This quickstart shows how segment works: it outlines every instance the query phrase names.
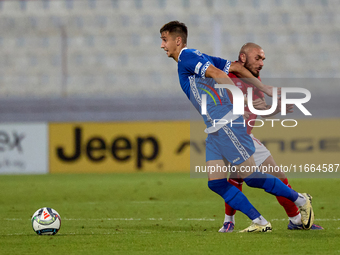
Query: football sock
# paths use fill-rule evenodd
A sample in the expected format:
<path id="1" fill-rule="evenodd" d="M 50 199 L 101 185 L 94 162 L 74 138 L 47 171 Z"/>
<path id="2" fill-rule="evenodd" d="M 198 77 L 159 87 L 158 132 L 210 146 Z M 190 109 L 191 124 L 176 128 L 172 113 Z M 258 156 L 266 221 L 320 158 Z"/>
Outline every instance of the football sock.
<path id="1" fill-rule="evenodd" d="M 233 215 L 229 215 L 225 214 L 225 217 L 224 222 L 233 222 L 231 223 L 235 224 L 235 216 Z"/>
<path id="2" fill-rule="evenodd" d="M 282 181 L 275 177 L 271 175 L 264 173 L 258 172 L 254 172 L 246 178 L 244 178 L 244 180 L 248 186 L 256 188 L 261 188 L 265 190 L 267 192 L 276 196 L 281 196 L 286 198 L 292 201 L 297 205 L 296 201 L 299 200 L 298 203 L 300 203 L 299 196 L 297 192 L 290 188 L 285 185 Z"/>
<path id="3" fill-rule="evenodd" d="M 292 218 L 298 215 L 299 215 L 299 210 L 297 206 L 291 201 L 286 198 L 280 196 L 276 196 L 277 199 L 280 205 L 283 206 L 289 218 Z M 290 188 L 292 188 L 291 187 L 288 182 L 287 177 L 283 182 L 284 184 Z M 300 218 L 301 220 L 301 216 L 300 214 Z"/>
<path id="4" fill-rule="evenodd" d="M 268 224 L 268 222 L 263 216 L 259 216 L 259 217 L 253 220 L 252 222 L 260 225 L 264 225 Z"/>
<path id="5" fill-rule="evenodd" d="M 300 225 L 302 224 L 301 218 L 301 214 L 299 212 L 298 215 L 297 215 L 293 217 L 289 217 L 289 219 L 293 224 Z"/>
<path id="6" fill-rule="evenodd" d="M 229 178 L 228 182 L 237 188 L 241 191 L 242 191 L 243 178 Z M 231 216 L 235 215 L 236 211 L 235 209 L 234 209 L 226 203 L 225 204 L 225 213 L 226 217 L 228 216 L 232 217 Z M 233 223 L 235 222 L 233 221 L 232 221 Z"/>
<path id="7" fill-rule="evenodd" d="M 303 206 L 306 202 L 306 199 L 302 194 L 298 193 L 298 198 L 294 201 L 295 205 L 299 206 Z"/>
<path id="8" fill-rule="evenodd" d="M 229 178 L 228 182 L 239 189 L 241 192 L 242 190 L 243 179 L 241 178 Z"/>
<path id="9" fill-rule="evenodd" d="M 216 180 L 209 180 L 208 183 L 208 187 L 213 191 L 221 196 L 224 200 L 227 203 L 233 208 L 242 212 L 248 216 L 251 220 L 253 220 L 257 218 L 261 215 L 248 200 L 245 195 L 227 181 L 227 179 L 218 179 Z"/>

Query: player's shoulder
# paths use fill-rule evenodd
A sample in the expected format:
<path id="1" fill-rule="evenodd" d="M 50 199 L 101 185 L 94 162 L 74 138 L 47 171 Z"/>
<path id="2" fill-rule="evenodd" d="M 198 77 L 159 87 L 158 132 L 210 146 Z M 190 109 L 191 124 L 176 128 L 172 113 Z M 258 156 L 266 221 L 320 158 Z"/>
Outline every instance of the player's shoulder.
<path id="1" fill-rule="evenodd" d="M 188 58 L 200 57 L 204 55 L 200 52 L 200 51 L 196 49 L 192 49 L 184 48 L 180 54 L 179 59 L 180 61 L 184 60 Z"/>
<path id="2" fill-rule="evenodd" d="M 231 78 L 238 78 L 234 73 L 231 72 L 227 75 Z"/>
<path id="3" fill-rule="evenodd" d="M 231 72 L 229 72 L 228 75 L 231 79 L 232 78 L 238 79 L 238 77 L 235 73 Z M 230 61 L 230 66 L 232 63 L 236 63 L 239 61 Z"/>
<path id="4" fill-rule="evenodd" d="M 198 69 L 207 62 L 209 62 L 208 59 L 205 58 L 201 52 L 195 49 L 186 49 L 186 48 L 181 51 L 181 52 L 178 59 L 178 66 L 179 70 L 190 68 L 188 69 L 195 67 L 195 72 L 197 71 L 196 69 Z"/>

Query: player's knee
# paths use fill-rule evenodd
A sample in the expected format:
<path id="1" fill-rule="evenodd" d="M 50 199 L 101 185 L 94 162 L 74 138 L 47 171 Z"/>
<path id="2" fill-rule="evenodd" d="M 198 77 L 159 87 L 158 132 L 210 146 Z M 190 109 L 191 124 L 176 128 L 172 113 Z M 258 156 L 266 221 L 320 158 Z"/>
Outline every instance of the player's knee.
<path id="1" fill-rule="evenodd" d="M 245 197 L 242 192 L 241 192 L 235 187 L 228 182 L 227 179 L 217 179 L 219 180 L 214 180 L 208 181 L 208 187 L 213 191 L 221 196 L 224 200 L 227 203 L 235 209 L 237 209 L 238 208 L 238 204 L 244 202 L 241 198 Z"/>
<path id="2" fill-rule="evenodd" d="M 260 172 L 254 172 L 246 178 L 243 179 L 246 184 L 250 187 L 257 188 L 264 188 L 264 184 L 266 181 L 266 175 Z"/>
<path id="3" fill-rule="evenodd" d="M 276 181 L 279 181 L 279 179 L 270 176 L 269 178 L 266 178 L 266 180 L 264 184 L 264 187 L 263 187 L 265 191 L 269 193 L 274 194 L 273 192 L 274 188 L 276 185 Z"/>
<path id="4" fill-rule="evenodd" d="M 256 188 L 261 188 L 265 190 L 267 192 L 271 193 L 273 189 L 275 186 L 276 180 L 278 180 L 278 179 L 272 176 L 265 173 L 257 172 L 256 172 L 252 174 L 247 178 L 245 179 L 244 180 L 248 186 Z"/>
<path id="5" fill-rule="evenodd" d="M 208 187 L 213 191 L 218 194 L 222 196 L 229 190 L 232 185 L 229 183 L 228 183 L 227 179 L 219 179 L 215 180 L 209 180 L 208 183 Z"/>

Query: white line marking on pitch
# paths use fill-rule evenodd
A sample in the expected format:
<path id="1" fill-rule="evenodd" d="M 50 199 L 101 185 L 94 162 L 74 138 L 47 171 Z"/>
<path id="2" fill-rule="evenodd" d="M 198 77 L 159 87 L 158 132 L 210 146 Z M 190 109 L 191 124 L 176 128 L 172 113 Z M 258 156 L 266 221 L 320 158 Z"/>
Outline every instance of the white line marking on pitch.
<path id="1" fill-rule="evenodd" d="M 71 220 L 78 221 L 86 220 L 101 221 L 140 221 L 144 220 L 149 221 L 163 221 L 163 218 L 147 218 L 143 219 L 139 218 L 111 218 L 91 219 L 78 219 L 66 218 L 62 218 L 62 220 L 68 220 L 73 221 Z M 216 221 L 216 219 L 210 218 L 178 218 L 175 220 L 182 221 Z M 317 219 L 316 217 L 315 221 L 340 221 L 340 218 L 336 219 Z M 284 219 L 270 219 L 270 221 L 285 221 L 289 220 L 286 218 L 282 218 Z"/>
<path id="2" fill-rule="evenodd" d="M 163 221 L 163 218 L 144 218 L 146 219 L 138 218 L 99 218 L 95 219 L 77 218 L 62 218 L 62 220 L 71 221 L 84 221 L 88 220 L 93 221 L 140 221 L 144 220 L 149 221 Z M 174 220 L 181 221 L 216 221 L 216 219 L 208 218 L 178 218 Z M 21 221 L 24 219 L 18 218 L 2 218 L 4 219 L 0 219 L 0 220 L 7 221 Z M 315 219 L 315 221 L 340 221 L 340 218 L 336 219 Z M 282 218 L 284 219 L 270 219 L 270 221 L 285 221 L 289 220 L 286 218 Z"/>
<path id="3" fill-rule="evenodd" d="M 91 220 L 94 221 L 140 221 L 144 220 L 149 221 L 163 221 L 163 218 L 148 218 L 144 219 L 138 218 L 111 218 L 93 219 L 82 219 L 66 218 L 62 218 L 62 220 L 77 221 Z M 175 220 L 182 221 L 214 221 L 217 219 L 201 218 L 179 218 Z"/>

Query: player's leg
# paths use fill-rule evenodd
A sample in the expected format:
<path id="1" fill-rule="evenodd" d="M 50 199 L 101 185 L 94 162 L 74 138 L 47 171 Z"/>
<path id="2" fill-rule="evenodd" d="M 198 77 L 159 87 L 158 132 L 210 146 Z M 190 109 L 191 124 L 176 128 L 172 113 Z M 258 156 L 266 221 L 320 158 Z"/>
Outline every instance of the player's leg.
<path id="1" fill-rule="evenodd" d="M 231 128 L 231 124 L 228 124 L 216 132 L 208 135 L 206 146 L 206 152 L 212 151 L 226 159 L 236 165 L 249 164 L 255 166 L 255 162 L 252 155 L 255 151 L 254 145 L 244 126 L 239 126 Z M 249 202 L 242 192 L 228 182 L 226 178 L 223 180 L 223 184 L 234 193 L 224 191 L 226 195 L 231 195 L 228 199 L 223 196 L 222 193 L 217 190 L 211 185 L 208 186 L 214 191 L 224 197 L 225 202 L 229 204 L 233 208 L 241 211 L 247 215 L 252 221 L 252 225 L 242 232 L 264 232 L 271 231 L 271 224 L 264 219 Z M 215 185 L 213 178 L 215 178 L 210 176 L 210 184 Z M 207 162 L 210 163 L 208 159 L 215 159 L 208 156 L 207 153 Z M 211 144 L 215 145 L 210 151 Z M 241 135 L 244 139 L 239 139 Z M 240 116 L 240 120 L 244 120 Z M 223 231 L 227 233 L 231 231 Z"/>
<path id="2" fill-rule="evenodd" d="M 227 216 L 225 219 L 223 225 L 219 230 L 218 232 L 233 232 L 235 224 L 234 220 L 232 219 L 235 217 L 231 216 L 230 219 Z M 207 162 L 207 166 L 213 167 L 215 168 L 216 165 L 220 165 L 224 164 L 229 166 L 230 165 L 229 162 L 225 162 L 224 160 L 212 160 Z M 209 175 L 209 180 L 218 179 L 227 179 L 227 174 L 229 173 L 224 174 L 218 173 L 212 174 L 211 172 Z M 226 206 L 228 206 L 231 210 L 235 211 L 233 215 L 235 214 L 235 212 L 237 211 L 227 204 L 229 203 L 224 202 Z"/>
<path id="3" fill-rule="evenodd" d="M 256 150 L 254 154 L 254 158 L 257 166 L 261 166 L 261 171 L 264 171 L 278 178 L 287 186 L 291 188 L 288 182 L 288 180 L 285 174 L 282 170 L 276 163 L 269 150 L 256 138 L 251 134 L 252 139 L 254 143 Z M 284 197 L 276 196 L 278 201 L 284 208 L 290 220 L 288 227 L 288 229 L 302 229 L 301 215 L 297 206 L 291 201 Z M 311 229 L 324 229 L 317 225 L 313 224 Z"/>
<path id="4" fill-rule="evenodd" d="M 223 157 L 220 152 L 215 143 L 215 139 L 212 138 L 217 134 L 212 134 L 207 136 L 206 143 L 206 155 L 207 167 L 214 167 L 217 165 L 221 166 L 222 165 L 226 165 L 228 164 Z M 212 174 L 212 172 L 208 172 L 209 174 L 209 184 L 211 180 L 218 179 L 223 179 L 227 180 L 228 172 L 223 173 L 223 171 L 222 170 L 222 174 L 218 172 Z M 219 232 L 233 232 L 234 228 L 234 223 L 230 221 L 226 221 L 223 225 Z"/>
<path id="5" fill-rule="evenodd" d="M 279 179 L 268 174 L 257 172 L 256 165 L 253 156 L 255 149 L 253 140 L 246 132 L 244 126 L 228 124 L 224 126 L 217 132 L 208 135 L 217 149 L 228 161 L 237 166 L 240 175 L 250 187 L 262 188 L 267 192 L 274 195 L 286 197 L 295 203 L 300 209 L 302 216 L 303 227 L 309 229 L 313 223 L 314 215 L 311 204 L 308 198 L 307 194 L 300 194 L 286 186 Z M 232 204 L 230 199 L 224 198 L 225 202 L 235 209 L 240 210 Z M 224 186 L 228 184 L 233 187 L 231 189 L 236 190 L 241 193 L 238 189 L 229 184 L 225 178 Z M 243 121 L 242 117 L 236 121 Z M 251 231 L 251 227 L 244 231 Z M 214 191 L 219 194 L 220 193 L 211 188 Z M 227 190 L 223 190 L 227 194 Z M 259 224 L 254 221 L 254 224 Z"/>
<path id="6" fill-rule="evenodd" d="M 242 212 L 248 216 L 252 221 L 253 231 L 245 231 L 248 232 L 271 232 L 271 225 L 255 208 L 248 200 L 245 195 L 227 181 L 227 173 L 222 173 L 214 171 L 215 172 L 209 172 L 209 178 L 208 185 L 210 189 L 221 196 L 227 204 L 228 203 L 233 208 Z M 211 169 L 217 169 L 221 167 L 225 166 L 223 160 L 212 160 L 207 162 L 207 167 Z"/>
<path id="7" fill-rule="evenodd" d="M 291 188 L 286 177 L 284 173 L 276 164 L 268 149 L 257 139 L 251 134 L 251 137 L 254 143 L 255 149 L 254 157 L 256 165 L 259 166 L 261 165 L 262 169 L 265 169 L 266 172 L 278 178 L 286 185 Z M 289 229 L 295 228 L 293 222 L 296 224 L 300 222 L 299 227 L 301 224 L 301 215 L 296 205 L 290 200 L 284 197 L 276 196 L 279 202 L 285 209 L 292 223 L 289 224 Z M 242 188 L 242 179 L 236 177 L 231 175 L 229 179 L 230 183 L 239 188 Z M 232 217 L 234 221 L 235 216 L 233 215 L 234 211 L 230 206 L 226 204 L 225 209 L 226 214 L 225 218 L 231 219 Z M 313 224 L 311 228 L 314 229 L 322 229 L 322 227 Z"/>
<path id="8" fill-rule="evenodd" d="M 208 185 L 211 190 L 218 194 L 223 198 L 225 202 L 230 204 L 234 208 L 241 211 L 245 214 L 252 220 L 253 220 L 261 215 L 257 211 L 250 203 L 243 193 L 241 192 L 227 181 L 228 172 L 218 171 L 215 170 L 221 168 L 226 165 L 223 160 L 210 160 L 206 162 L 207 167 L 210 171 L 208 173 Z"/>
<path id="9" fill-rule="evenodd" d="M 268 163 L 268 164 L 273 162 L 271 160 L 267 160 L 269 157 L 272 158 L 270 153 L 268 149 L 257 139 L 252 135 L 250 135 L 251 138 L 255 148 L 255 153 L 253 154 L 255 162 L 255 163 L 258 167 L 260 165 L 264 162 Z M 231 173 L 228 181 L 237 188 L 242 191 L 242 188 L 243 180 L 239 175 L 239 174 L 234 172 L 232 173 Z M 236 211 L 229 205 L 225 202 L 225 221 L 223 222 L 233 222 L 235 225 L 235 215 Z M 294 203 L 289 200 L 285 198 L 283 199 L 285 199 L 291 203 L 295 207 L 297 212 L 299 212 L 299 210 Z M 286 179 L 284 178 L 285 176 L 283 172 L 283 175 L 277 174 L 277 177 L 281 178 L 282 180 Z M 224 232 L 224 225 L 220 230 L 220 232 Z"/>
<path id="10" fill-rule="evenodd" d="M 277 199 L 279 203 L 285 210 L 291 222 L 295 224 L 301 225 L 301 215 L 297 206 L 290 200 L 284 197 L 280 196 L 276 196 Z M 290 188 L 292 187 L 288 184 L 288 180 L 283 171 L 273 171 L 269 173 L 275 176 L 281 180 L 284 184 Z M 262 164 L 263 167 L 267 167 L 267 169 L 270 169 L 270 167 L 278 167 L 272 156 L 270 155 Z"/>
<path id="11" fill-rule="evenodd" d="M 298 206 L 301 214 L 301 218 L 304 229 L 309 229 L 312 227 L 314 219 L 314 214 L 310 200 L 311 200 L 310 195 L 305 193 L 301 194 L 292 189 L 288 187 L 280 180 L 278 178 L 266 173 L 256 172 L 251 171 L 245 171 L 246 168 L 250 169 L 247 165 L 242 169 L 242 165 L 239 171 L 240 176 L 242 177 L 248 186 L 255 188 L 259 188 L 263 189 L 268 193 L 272 194 L 276 196 L 281 196 L 286 198 L 293 202 Z"/>
<path id="12" fill-rule="evenodd" d="M 265 150 L 261 150 L 261 145 L 264 147 L 262 143 L 251 134 L 249 135 L 252 139 L 255 149 L 255 151 L 253 155 L 254 156 L 255 164 L 258 166 L 264 162 L 265 160 L 270 154 L 270 153 L 266 148 L 266 152 Z M 228 182 L 235 186 L 236 187 L 241 191 L 242 191 L 243 180 L 239 175 L 237 172 L 232 172 L 229 177 Z M 232 221 L 235 225 L 235 216 L 236 210 L 235 210 L 226 203 L 225 204 L 225 221 L 228 220 Z"/>
<path id="13" fill-rule="evenodd" d="M 289 218 L 289 222 L 288 227 L 289 230 L 301 230 L 303 229 L 300 212 L 297 206 L 293 202 L 286 198 L 280 196 L 276 196 L 277 199 L 281 206 L 283 206 Z M 232 222 L 235 226 L 235 215 L 236 211 L 229 205 L 225 202 L 225 216 L 224 223 L 219 232 L 227 232 L 228 226 L 227 222 Z M 242 192 L 243 179 L 236 173 L 231 173 L 228 182 L 237 188 Z M 270 174 L 275 176 L 281 180 L 284 184 L 291 188 L 291 186 L 288 182 L 288 180 L 283 172 L 272 171 Z M 262 165 L 267 167 L 272 166 L 277 166 L 272 156 L 269 156 L 263 163 Z M 315 230 L 322 230 L 323 227 L 315 224 L 314 223 L 310 229 Z"/>
<path id="14" fill-rule="evenodd" d="M 218 169 L 222 169 L 226 166 L 224 162 L 223 157 L 220 152 L 216 145 L 216 139 L 219 140 L 218 134 L 210 135 L 209 133 L 206 143 L 206 152 L 207 168 L 214 171 L 208 171 L 208 179 L 209 177 L 208 185 L 210 189 L 222 197 L 226 203 L 230 204 L 234 208 L 242 212 L 248 216 L 252 220 L 254 224 L 258 224 L 254 231 L 255 232 L 271 232 L 271 227 L 270 223 L 265 220 L 261 215 L 248 200 L 245 195 L 227 181 L 228 172 L 224 171 L 218 171 Z M 228 232 L 232 232 L 233 228 L 231 224 Z"/>
<path id="15" fill-rule="evenodd" d="M 268 149 L 256 138 L 251 134 L 252 139 L 256 150 L 254 154 L 255 162 L 256 160 L 256 165 L 261 166 L 261 171 L 264 171 L 280 179 L 286 186 L 291 187 L 288 183 L 288 180 L 285 174 L 281 169 L 275 162 L 273 157 Z M 283 206 L 287 214 L 291 221 L 295 223 L 300 222 L 301 225 L 301 216 L 298 207 L 291 201 L 284 197 L 276 196 L 277 199 L 281 206 Z"/>
<path id="16" fill-rule="evenodd" d="M 236 210 L 226 203 L 225 204 L 225 217 L 223 225 L 219 231 L 220 232 L 229 232 L 227 231 L 229 228 L 228 224 L 229 222 L 233 223 L 234 226 L 235 224 L 235 216 Z M 242 189 L 243 179 L 239 177 L 239 175 L 235 172 L 231 172 L 229 177 L 228 182 L 237 188 L 242 192 Z"/>
<path id="17" fill-rule="evenodd" d="M 291 201 L 284 197 L 278 196 L 276 196 L 277 199 L 279 203 L 285 210 L 289 218 L 289 222 L 288 227 L 289 230 L 299 230 L 303 229 L 300 212 L 296 205 Z M 269 173 L 275 176 L 281 180 L 284 184 L 290 188 L 292 188 L 288 181 L 288 179 L 283 171 L 273 171 Z M 270 154 L 262 164 L 262 166 L 266 166 L 268 170 L 271 166 L 275 166 L 271 169 L 275 169 L 279 168 L 276 163 L 273 157 Z M 311 228 L 313 230 L 321 230 L 324 228 L 318 225 L 314 224 L 313 224 Z"/>
<path id="18" fill-rule="evenodd" d="M 255 163 L 258 167 L 259 166 L 265 161 L 267 157 L 271 155 L 268 149 L 257 139 L 251 134 L 249 135 L 252 139 L 255 149 L 255 151 L 253 155 L 254 157 Z M 243 180 L 239 175 L 239 174 L 234 172 L 230 174 L 228 181 L 233 185 L 242 191 Z M 225 219 L 229 219 L 233 221 L 235 224 L 235 215 L 236 211 L 227 204 L 225 204 Z"/>

